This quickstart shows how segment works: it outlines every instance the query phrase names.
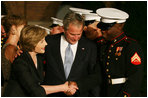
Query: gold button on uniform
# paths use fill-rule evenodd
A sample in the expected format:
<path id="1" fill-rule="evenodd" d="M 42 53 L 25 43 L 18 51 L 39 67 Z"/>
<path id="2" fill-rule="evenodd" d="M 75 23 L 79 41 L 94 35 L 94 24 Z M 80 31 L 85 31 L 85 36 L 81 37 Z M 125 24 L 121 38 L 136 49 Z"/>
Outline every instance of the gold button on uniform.
<path id="1" fill-rule="evenodd" d="M 124 95 L 124 97 L 127 97 L 127 95 Z"/>
<path id="2" fill-rule="evenodd" d="M 115 59 L 118 60 L 118 58 Z"/>
<path id="3" fill-rule="evenodd" d="M 113 47 L 113 45 L 110 46 Z"/>
<path id="4" fill-rule="evenodd" d="M 111 52 L 111 50 L 108 51 Z"/>
<path id="5" fill-rule="evenodd" d="M 106 72 L 110 71 L 108 70 L 110 69 L 106 69 Z"/>
<path id="6" fill-rule="evenodd" d="M 110 75 L 108 75 L 108 78 L 110 78 Z"/>
<path id="7" fill-rule="evenodd" d="M 109 65 L 109 62 L 107 62 L 107 65 Z"/>
<path id="8" fill-rule="evenodd" d="M 110 57 L 111 56 L 108 56 L 108 60 Z"/>

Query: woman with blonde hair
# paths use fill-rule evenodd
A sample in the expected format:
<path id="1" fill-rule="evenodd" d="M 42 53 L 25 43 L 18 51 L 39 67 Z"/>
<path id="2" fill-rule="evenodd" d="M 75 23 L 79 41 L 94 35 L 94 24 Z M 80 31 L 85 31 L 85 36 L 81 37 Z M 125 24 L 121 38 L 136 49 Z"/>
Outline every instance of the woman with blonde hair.
<path id="1" fill-rule="evenodd" d="M 65 92 L 69 90 L 75 89 L 77 88 L 69 88 L 68 86 L 68 82 L 66 82 L 60 85 L 56 85 L 52 86 L 48 85 L 41 85 L 44 77 L 43 74 L 43 61 L 41 55 L 37 55 L 40 54 L 41 54 L 45 52 L 45 47 L 47 44 L 45 40 L 45 36 L 47 35 L 47 32 L 43 29 L 39 27 L 35 26 L 26 26 L 22 31 L 20 37 L 20 47 L 23 52 L 20 56 L 15 59 L 12 65 L 12 71 L 10 79 L 4 93 L 4 96 L 10 97 L 19 96 L 25 97 L 27 96 L 32 97 L 45 96 L 48 94 L 59 92 Z"/>

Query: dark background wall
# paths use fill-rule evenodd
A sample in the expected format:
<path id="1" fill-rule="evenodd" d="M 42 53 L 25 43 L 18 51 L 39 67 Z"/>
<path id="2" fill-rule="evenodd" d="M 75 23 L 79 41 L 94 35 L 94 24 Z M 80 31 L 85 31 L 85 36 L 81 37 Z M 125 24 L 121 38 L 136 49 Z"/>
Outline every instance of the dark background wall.
<path id="1" fill-rule="evenodd" d="M 142 94 L 142 96 L 147 96 L 147 1 L 1 1 L 1 13 L 4 14 L 14 14 L 21 15 L 27 18 L 28 21 L 39 21 L 48 22 L 50 21 L 50 17 L 52 16 L 56 17 L 59 11 L 65 6 L 71 6 L 81 8 L 90 9 L 94 11 L 95 13 L 96 9 L 103 7 L 114 7 L 125 11 L 129 14 L 129 18 L 126 23 L 124 30 L 127 35 L 137 40 L 141 46 L 144 52 L 145 60 L 144 72 L 144 76 L 141 90 Z M 67 8 L 65 8 L 66 10 L 60 15 L 62 16 L 67 9 Z"/>

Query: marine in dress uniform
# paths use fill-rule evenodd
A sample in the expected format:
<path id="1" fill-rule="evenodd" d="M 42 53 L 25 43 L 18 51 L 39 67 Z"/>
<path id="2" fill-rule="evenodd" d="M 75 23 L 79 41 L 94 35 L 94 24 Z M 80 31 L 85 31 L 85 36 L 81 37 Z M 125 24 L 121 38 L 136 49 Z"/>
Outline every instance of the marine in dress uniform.
<path id="1" fill-rule="evenodd" d="M 77 13 L 83 16 L 83 14 L 89 14 L 94 11 L 92 10 L 91 10 L 79 8 L 70 7 L 69 10 L 75 13 Z"/>
<path id="2" fill-rule="evenodd" d="M 46 30 L 47 34 L 50 34 L 51 29 L 50 31 L 50 29 L 40 25 L 34 25 L 36 26 Z"/>
<path id="3" fill-rule="evenodd" d="M 102 92 L 102 96 L 113 97 L 129 97 L 136 96 L 134 97 L 140 96 L 140 91 L 141 83 L 143 75 L 143 71 L 144 59 L 141 47 L 138 44 L 135 40 L 128 37 L 126 35 L 122 30 L 125 22 L 126 20 L 129 16 L 127 13 L 117 9 L 113 8 L 101 8 L 96 11 L 99 16 L 101 16 L 101 22 L 97 25 L 101 30 L 102 34 L 104 38 L 103 40 L 99 40 L 98 43 L 99 60 L 102 66 L 103 80 Z"/>
<path id="4" fill-rule="evenodd" d="M 90 13 L 88 14 L 84 14 L 85 24 L 84 29 L 84 33 L 87 38 L 91 40 L 92 40 L 96 41 L 94 40 L 99 36 L 101 36 L 99 32 L 98 34 L 97 24 L 100 22 L 100 18 L 102 18 L 95 13 Z"/>
<path id="5" fill-rule="evenodd" d="M 61 20 L 57 18 L 51 17 L 52 21 L 52 25 L 49 26 L 49 28 L 39 25 L 34 25 L 39 27 L 45 29 L 48 34 L 52 35 L 56 34 L 61 33 L 64 31 L 63 26 L 63 20 Z"/>
<path id="6" fill-rule="evenodd" d="M 5 43 L 7 39 L 6 33 L 2 24 L 1 25 L 1 49 Z M 1 15 L 1 21 L 4 16 L 5 18 L 5 15 Z"/>
<path id="7" fill-rule="evenodd" d="M 63 20 L 53 17 L 51 17 L 52 21 L 52 25 L 50 27 L 51 31 L 50 29 L 50 35 L 53 35 L 58 34 L 64 32 L 63 25 Z"/>
<path id="8" fill-rule="evenodd" d="M 6 34 L 5 32 L 1 32 L 1 49 L 5 43 L 7 39 Z"/>

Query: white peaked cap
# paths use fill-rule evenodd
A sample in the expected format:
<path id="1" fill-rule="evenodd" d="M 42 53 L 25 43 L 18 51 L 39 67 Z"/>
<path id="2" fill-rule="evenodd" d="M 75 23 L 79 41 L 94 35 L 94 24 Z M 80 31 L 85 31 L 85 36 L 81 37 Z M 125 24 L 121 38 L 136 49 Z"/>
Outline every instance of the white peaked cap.
<path id="1" fill-rule="evenodd" d="M 84 9 L 71 7 L 70 9 L 69 7 L 70 10 L 81 15 L 84 14 L 89 13 L 94 11 L 92 10 Z"/>
<path id="2" fill-rule="evenodd" d="M 51 17 L 52 21 L 53 19 L 53 24 L 57 24 L 58 25 L 63 26 L 63 20 L 57 18 Z"/>
<path id="3" fill-rule="evenodd" d="M 129 15 L 125 12 L 121 10 L 114 8 L 100 8 L 96 10 L 96 12 L 101 18 L 101 22 L 106 23 L 115 23 L 113 22 L 120 23 L 124 23 L 125 22 L 128 17 L 129 19 Z"/>
<path id="4" fill-rule="evenodd" d="M 38 25 L 34 25 L 36 26 L 46 30 L 46 31 L 49 35 L 51 30 L 45 27 Z"/>
<path id="5" fill-rule="evenodd" d="M 100 21 L 101 17 L 99 16 L 95 13 L 91 13 L 87 14 L 83 14 L 84 16 L 84 20 L 87 21 L 91 20 Z"/>

